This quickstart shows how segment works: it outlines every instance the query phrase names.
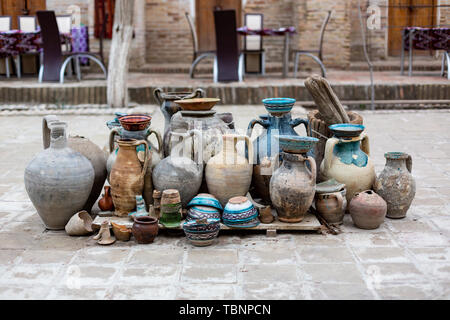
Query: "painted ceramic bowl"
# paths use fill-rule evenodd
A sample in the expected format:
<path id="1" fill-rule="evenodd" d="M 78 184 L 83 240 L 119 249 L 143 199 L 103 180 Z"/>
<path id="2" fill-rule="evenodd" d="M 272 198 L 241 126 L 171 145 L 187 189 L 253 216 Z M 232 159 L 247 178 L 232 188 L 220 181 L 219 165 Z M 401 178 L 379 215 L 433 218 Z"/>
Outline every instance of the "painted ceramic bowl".
<path id="1" fill-rule="evenodd" d="M 217 98 L 192 98 L 194 99 L 189 99 L 175 100 L 174 102 L 180 106 L 183 110 L 192 111 L 207 111 L 213 108 L 215 104 L 216 104 L 221 100 Z"/>
<path id="2" fill-rule="evenodd" d="M 286 114 L 284 113 L 290 112 L 293 107 L 296 100 L 292 98 L 266 98 L 268 99 L 263 99 L 262 102 L 264 105 L 267 111 L 273 115 L 282 114 Z"/>
<path id="3" fill-rule="evenodd" d="M 231 198 L 226 205 L 223 212 L 222 219 L 224 224 L 230 227 L 241 228 L 249 228 L 257 226 L 260 223 L 258 217 L 258 213 L 256 209 L 253 204 L 249 201 L 247 197 L 240 196 Z"/>
<path id="4" fill-rule="evenodd" d="M 196 246 L 206 246 L 211 245 L 214 240 L 218 235 L 220 230 L 220 219 L 211 218 L 207 219 L 202 219 L 187 221 L 183 224 L 183 229 L 188 240 L 192 244 Z"/>
<path id="5" fill-rule="evenodd" d="M 141 131 L 147 129 L 150 125 L 150 124 L 152 117 L 148 115 L 142 114 L 129 114 L 131 115 L 127 115 L 119 117 L 118 119 L 121 125 L 125 130 L 132 131 Z"/>
<path id="6" fill-rule="evenodd" d="M 341 124 L 338 124 L 330 125 L 329 128 L 332 132 L 335 137 L 356 137 L 360 135 L 365 128 L 365 126 L 364 125 L 356 124 L 345 123 Z"/>
<path id="7" fill-rule="evenodd" d="M 278 137 L 279 141 L 279 146 L 284 152 L 297 154 L 302 153 L 307 153 L 319 140 L 313 137 L 300 136 L 288 135 L 280 135 L 274 137 Z"/>
<path id="8" fill-rule="evenodd" d="M 220 202 L 213 195 L 206 193 L 201 193 L 196 196 L 189 202 L 187 206 L 188 208 L 192 206 L 202 206 L 215 208 L 219 210 L 223 210 L 223 208 Z"/>
<path id="9" fill-rule="evenodd" d="M 212 218 L 219 219 L 221 218 L 221 214 L 219 210 L 215 208 L 204 206 L 191 206 L 187 211 L 187 215 L 186 219 L 187 221 Z"/>

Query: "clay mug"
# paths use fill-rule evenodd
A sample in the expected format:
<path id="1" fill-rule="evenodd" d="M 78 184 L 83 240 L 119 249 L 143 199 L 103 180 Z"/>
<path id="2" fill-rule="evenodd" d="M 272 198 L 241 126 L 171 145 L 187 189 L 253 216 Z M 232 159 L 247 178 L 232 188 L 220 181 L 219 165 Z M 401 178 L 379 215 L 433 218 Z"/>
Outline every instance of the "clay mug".
<path id="1" fill-rule="evenodd" d="M 341 192 L 339 190 L 338 192 L 317 194 L 316 195 L 315 205 L 316 209 L 319 213 L 328 223 L 333 224 L 343 224 L 343 218 L 345 213 L 344 204 L 344 199 Z"/>

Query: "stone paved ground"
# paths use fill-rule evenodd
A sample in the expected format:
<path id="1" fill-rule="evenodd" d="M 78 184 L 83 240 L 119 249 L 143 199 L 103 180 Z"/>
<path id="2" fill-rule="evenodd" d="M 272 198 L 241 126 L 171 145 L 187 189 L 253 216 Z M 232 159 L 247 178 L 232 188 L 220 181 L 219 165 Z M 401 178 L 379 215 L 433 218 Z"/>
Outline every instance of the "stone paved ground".
<path id="1" fill-rule="evenodd" d="M 362 112 L 366 123 L 377 173 L 384 167 L 383 153 L 387 151 L 407 151 L 413 156 L 413 173 L 417 182 L 417 194 L 406 218 L 401 220 L 388 220 L 378 229 L 370 231 L 355 228 L 347 214 L 342 233 L 336 236 L 311 233 L 284 233 L 269 239 L 263 234 L 220 234 L 217 244 L 206 248 L 196 248 L 187 243 L 183 236 L 159 236 L 152 245 L 137 245 L 134 241 L 120 242 L 108 247 L 100 247 L 89 237 L 69 237 L 63 232 L 46 231 L 28 198 L 24 189 L 23 178 L 24 168 L 35 153 L 41 151 L 41 116 L 0 116 L 0 163 L 2 169 L 0 173 L 0 299 L 56 299 L 67 298 L 90 299 L 225 299 L 450 299 L 450 148 L 449 111 L 430 111 L 426 112 Z M 69 131 L 74 134 L 82 134 L 104 147 L 109 131 L 104 124 L 112 115 L 60 115 L 61 119 L 69 122 Z M 245 128 L 250 119 L 264 112 L 263 107 L 249 106 L 219 107 L 234 113 L 238 127 Z M 157 110 L 152 125 L 161 131 L 162 115 Z M 296 108 L 295 115 L 304 115 L 304 109 Z"/>

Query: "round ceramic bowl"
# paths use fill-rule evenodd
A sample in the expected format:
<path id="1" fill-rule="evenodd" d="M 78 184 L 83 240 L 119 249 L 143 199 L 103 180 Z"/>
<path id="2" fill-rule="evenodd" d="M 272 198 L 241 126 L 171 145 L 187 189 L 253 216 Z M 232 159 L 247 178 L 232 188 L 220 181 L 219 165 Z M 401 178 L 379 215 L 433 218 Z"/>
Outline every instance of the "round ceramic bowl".
<path id="1" fill-rule="evenodd" d="M 141 131 L 147 129 L 150 125 L 150 124 L 152 117 L 148 115 L 142 114 L 129 114 L 131 115 L 126 115 L 118 118 L 119 121 L 121 125 L 125 130 L 130 131 Z"/>
<path id="2" fill-rule="evenodd" d="M 180 106 L 183 110 L 190 111 L 207 111 L 213 108 L 215 104 L 216 104 L 221 100 L 217 98 L 192 98 L 194 99 L 189 99 L 175 100 L 174 102 Z"/>
<path id="3" fill-rule="evenodd" d="M 245 228 L 253 227 L 259 224 L 258 213 L 256 209 L 253 204 L 249 201 L 247 197 L 239 196 L 241 197 L 234 197 L 229 200 L 224 209 L 222 217 L 224 224 L 230 227 L 247 227 Z"/>
<path id="4" fill-rule="evenodd" d="M 206 246 L 211 245 L 214 240 L 218 235 L 220 230 L 220 219 L 209 218 L 211 219 L 201 219 L 197 220 L 187 221 L 183 224 L 183 229 L 188 240 L 192 244 L 196 246 Z"/>
<path id="5" fill-rule="evenodd" d="M 220 210 L 224 210 L 218 199 L 213 196 L 213 195 L 205 193 L 201 193 L 196 196 L 189 202 L 187 206 L 188 208 L 192 206 L 202 206 L 215 208 Z"/>
<path id="6" fill-rule="evenodd" d="M 216 208 L 204 206 L 191 206 L 188 210 L 186 220 L 189 221 L 201 219 L 205 219 L 212 218 L 220 219 L 221 215 L 220 211 Z"/>
<path id="7" fill-rule="evenodd" d="M 337 124 L 331 125 L 328 127 L 332 132 L 335 137 L 349 137 L 349 138 L 358 136 L 364 131 L 365 127 L 364 125 L 345 123 L 341 124 Z"/>
<path id="8" fill-rule="evenodd" d="M 298 154 L 302 153 L 306 153 L 319 141 L 317 138 L 304 136 L 284 135 L 274 136 L 279 139 L 279 145 L 281 149 L 285 152 Z"/>
<path id="9" fill-rule="evenodd" d="M 266 98 L 268 99 L 263 99 L 262 102 L 264 105 L 267 111 L 272 114 L 284 114 L 290 112 L 294 105 L 296 101 L 295 99 L 291 98 Z"/>

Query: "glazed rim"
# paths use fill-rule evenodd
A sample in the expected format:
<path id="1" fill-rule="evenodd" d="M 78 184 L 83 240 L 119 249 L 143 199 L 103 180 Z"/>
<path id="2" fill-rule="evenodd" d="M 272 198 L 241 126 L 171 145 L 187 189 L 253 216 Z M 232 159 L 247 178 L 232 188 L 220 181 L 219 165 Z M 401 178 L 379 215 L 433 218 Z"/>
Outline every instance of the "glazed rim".
<path id="1" fill-rule="evenodd" d="M 409 155 L 403 152 L 388 152 L 384 154 L 384 157 L 387 159 L 406 159 L 410 156 Z"/>
<path id="2" fill-rule="evenodd" d="M 287 141 L 304 142 L 311 142 L 316 143 L 320 140 L 314 137 L 304 136 L 286 135 L 275 135 L 275 138 L 278 138 L 279 140 L 289 142 Z"/>
<path id="3" fill-rule="evenodd" d="M 174 102 L 178 104 L 182 104 L 199 103 L 205 103 L 218 102 L 221 100 L 218 98 L 192 98 L 190 99 L 185 99 L 175 100 Z"/>
<path id="4" fill-rule="evenodd" d="M 329 129 L 333 131 L 342 131 L 344 127 L 345 128 L 344 131 L 352 132 L 359 131 L 361 130 L 362 132 L 365 128 L 365 126 L 360 124 L 342 123 L 338 124 L 335 124 L 328 126 Z"/>
<path id="5" fill-rule="evenodd" d="M 118 118 L 119 122 L 122 122 L 126 124 L 137 124 L 149 122 L 151 121 L 152 117 L 148 115 L 142 114 L 132 114 L 128 115 L 122 116 Z"/>
<path id="6" fill-rule="evenodd" d="M 295 104 L 296 100 L 297 99 L 290 98 L 286 98 L 280 97 L 282 98 L 267 98 L 262 100 L 262 103 L 270 107 L 273 106 L 286 106 Z"/>
<path id="7" fill-rule="evenodd" d="M 152 224 L 157 223 L 158 220 L 156 218 L 149 216 L 143 216 L 141 217 L 134 217 L 134 222 L 141 224 Z"/>

